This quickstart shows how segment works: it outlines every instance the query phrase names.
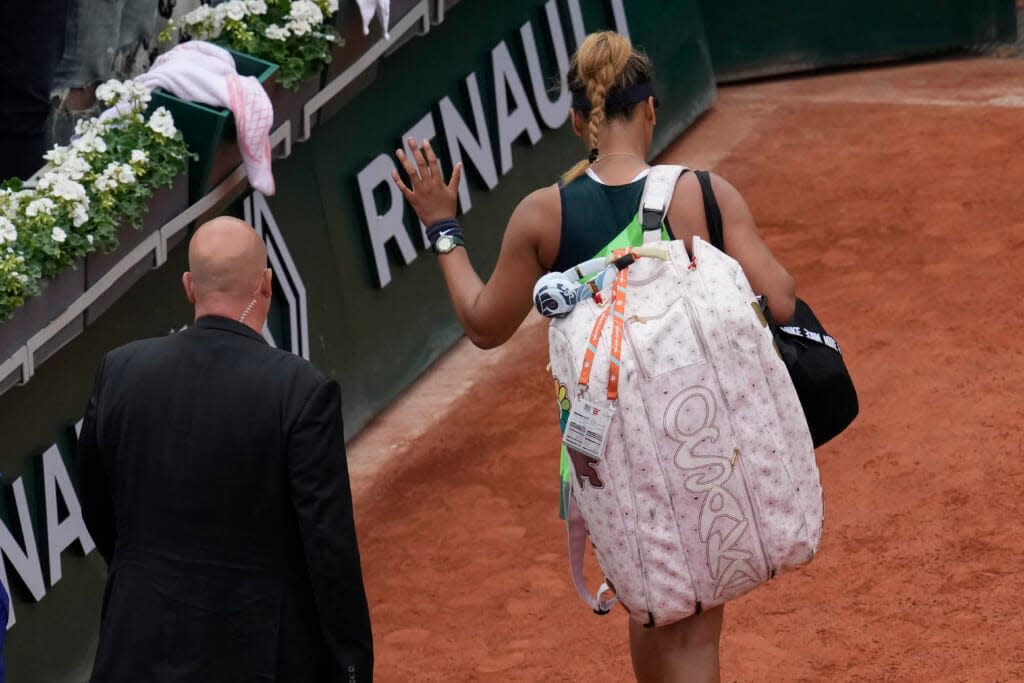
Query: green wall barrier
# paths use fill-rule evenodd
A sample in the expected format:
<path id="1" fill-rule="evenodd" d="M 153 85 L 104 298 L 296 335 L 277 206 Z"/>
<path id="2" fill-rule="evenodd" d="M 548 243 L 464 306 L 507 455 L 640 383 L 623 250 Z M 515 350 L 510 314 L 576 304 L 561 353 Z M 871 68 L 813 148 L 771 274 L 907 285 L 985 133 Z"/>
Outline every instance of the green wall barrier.
<path id="1" fill-rule="evenodd" d="M 913 56 L 972 45 L 1013 40 L 1016 33 L 1015 0 L 832 0 L 828 2 L 808 2 L 804 0 L 700 0 L 700 6 L 710 47 L 716 77 L 722 81 Z"/>
<path id="2" fill-rule="evenodd" d="M 558 77 L 585 32 L 616 26 L 649 52 L 659 70 L 660 116 L 654 151 L 662 149 L 711 105 L 716 90 L 695 0 L 625 3 L 620 0 L 526 0 L 514 3 L 462 0 L 428 34 L 401 42 L 354 86 L 359 93 L 330 117 L 325 111 L 308 142 L 294 146 L 291 157 L 274 163 L 278 194 L 269 199 L 249 192 L 224 211 L 250 220 L 267 240 L 275 276 L 275 294 L 268 334 L 275 345 L 307 357 L 342 383 L 346 434 L 351 436 L 461 336 L 433 256 L 426 251 L 421 230 L 388 178 L 395 149 L 407 133 L 433 139 L 447 170 L 456 155 L 469 167 L 462 203 L 464 225 L 475 264 L 486 278 L 494 265 L 507 217 L 525 193 L 550 182 L 586 153 L 567 123 L 568 96 L 559 92 Z M 91 326 L 37 369 L 28 384 L 0 394 L 0 550 L 4 582 L 12 592 L 14 615 L 5 651 L 9 681 L 57 683 L 86 680 L 92 662 L 106 570 L 82 524 L 70 473 L 76 432 L 99 360 L 106 351 L 135 339 L 168 334 L 191 322 L 191 311 L 181 291 L 180 274 L 187 266 L 185 244 L 175 242 L 164 265 L 146 275 Z"/>

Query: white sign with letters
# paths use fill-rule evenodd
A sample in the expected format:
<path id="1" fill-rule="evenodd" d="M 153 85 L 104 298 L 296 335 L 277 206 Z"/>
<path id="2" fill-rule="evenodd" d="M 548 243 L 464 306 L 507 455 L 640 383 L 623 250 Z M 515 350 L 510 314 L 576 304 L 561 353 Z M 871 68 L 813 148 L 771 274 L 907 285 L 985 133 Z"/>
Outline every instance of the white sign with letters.
<path id="1" fill-rule="evenodd" d="M 557 94 L 549 94 L 546 80 L 542 72 L 533 22 L 524 22 L 519 32 L 526 60 L 530 89 L 528 93 L 504 40 L 491 50 L 491 65 L 495 107 L 493 123 L 497 130 L 498 159 L 494 155 L 491 132 L 484 110 L 476 73 L 471 73 L 465 78 L 464 85 L 470 106 L 471 126 L 446 95 L 440 99 L 434 112 L 427 113 L 400 137 L 408 154 L 407 137 L 418 140 L 438 138 L 438 130 L 442 131 L 451 159 L 443 168 L 452 169 L 459 161 L 474 169 L 490 191 L 499 184 L 499 174 L 504 177 L 513 168 L 512 143 L 525 135 L 532 146 L 542 139 L 541 122 L 549 129 L 560 129 L 568 119 L 571 96 L 568 88 L 569 48 L 565 41 L 557 0 L 549 0 L 545 5 L 546 26 L 540 31 L 552 43 L 558 68 L 559 89 Z M 390 153 L 381 153 L 356 175 L 368 229 L 379 285 L 386 288 L 392 278 L 386 247 L 388 242 L 394 241 L 403 262 L 408 266 L 417 258 L 417 250 L 405 227 L 406 205 L 390 174 L 398 168 Z M 575 46 L 581 44 L 585 36 L 579 0 L 566 0 Z M 623 0 L 611 0 L 616 31 L 629 37 Z M 472 199 L 465 172 L 459 187 L 459 203 L 463 215 L 472 209 Z M 382 185 L 387 197 L 382 209 L 374 194 Z M 424 248 L 428 243 L 422 234 Z"/>

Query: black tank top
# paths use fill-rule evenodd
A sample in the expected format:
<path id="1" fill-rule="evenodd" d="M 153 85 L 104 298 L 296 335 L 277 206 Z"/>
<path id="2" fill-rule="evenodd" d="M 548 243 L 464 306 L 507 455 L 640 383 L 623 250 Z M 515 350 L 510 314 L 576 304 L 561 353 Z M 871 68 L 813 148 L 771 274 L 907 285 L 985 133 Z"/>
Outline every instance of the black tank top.
<path id="1" fill-rule="evenodd" d="M 637 213 L 647 175 L 625 185 L 605 185 L 584 174 L 567 185 L 560 186 L 561 208 L 561 235 L 557 256 L 551 267 L 552 271 L 564 271 L 593 257 L 627 227 Z M 666 217 L 665 224 L 671 239 L 674 239 Z"/>

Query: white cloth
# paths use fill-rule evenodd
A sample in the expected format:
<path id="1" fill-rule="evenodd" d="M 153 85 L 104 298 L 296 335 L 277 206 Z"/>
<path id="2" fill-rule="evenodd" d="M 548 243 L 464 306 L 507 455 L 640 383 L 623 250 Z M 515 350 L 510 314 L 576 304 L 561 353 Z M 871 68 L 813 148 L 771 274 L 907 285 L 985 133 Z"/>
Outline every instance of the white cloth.
<path id="1" fill-rule="evenodd" d="M 369 26 L 374 16 L 379 13 L 383 29 L 385 39 L 389 39 L 390 5 L 390 0 L 356 0 L 363 20 L 363 29 L 364 35 L 368 35 L 369 31 Z"/>
<path id="2" fill-rule="evenodd" d="M 272 173 L 269 134 L 274 116 L 271 100 L 258 80 L 252 76 L 242 77 L 236 71 L 234 60 L 226 50 L 215 45 L 201 41 L 189 41 L 175 47 L 158 58 L 149 71 L 134 80 L 150 89 L 160 87 L 182 99 L 209 105 L 227 107 L 234 116 L 239 147 L 250 183 L 254 189 L 265 195 L 273 195 L 276 189 Z M 101 118 L 109 114 L 109 109 Z"/>

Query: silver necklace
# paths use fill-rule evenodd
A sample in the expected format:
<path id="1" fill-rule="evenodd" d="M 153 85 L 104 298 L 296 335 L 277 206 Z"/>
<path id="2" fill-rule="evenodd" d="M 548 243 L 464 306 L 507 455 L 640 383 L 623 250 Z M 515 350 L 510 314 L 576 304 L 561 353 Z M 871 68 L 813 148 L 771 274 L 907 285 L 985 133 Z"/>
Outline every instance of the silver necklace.
<path id="1" fill-rule="evenodd" d="M 621 157 L 629 157 L 637 159 L 645 163 L 646 165 L 646 160 L 640 156 L 630 153 L 608 153 L 610 154 L 603 155 L 594 161 L 592 165 L 609 158 L 618 156 Z"/>

